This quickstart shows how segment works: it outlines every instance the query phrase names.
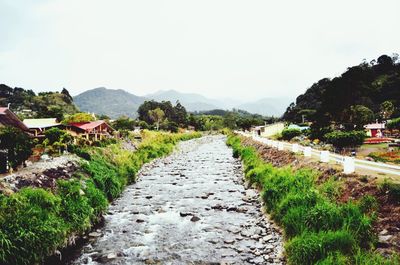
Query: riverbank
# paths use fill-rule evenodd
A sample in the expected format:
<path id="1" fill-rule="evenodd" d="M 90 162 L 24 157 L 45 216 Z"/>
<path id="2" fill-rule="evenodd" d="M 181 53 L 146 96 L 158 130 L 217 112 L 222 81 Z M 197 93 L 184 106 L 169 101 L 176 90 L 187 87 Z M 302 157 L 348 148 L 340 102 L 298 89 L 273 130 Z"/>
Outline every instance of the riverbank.
<path id="1" fill-rule="evenodd" d="M 123 147 L 122 143 L 112 144 L 105 147 L 87 147 L 76 149 L 76 153 L 81 157 L 79 169 L 75 171 L 69 179 L 56 179 L 54 188 L 42 188 L 26 187 L 10 195 L 0 195 L 0 264 L 30 264 L 41 263 L 45 257 L 57 253 L 59 249 L 74 245 L 75 240 L 89 231 L 93 225 L 97 223 L 105 212 L 109 203 L 119 196 L 126 185 L 135 181 L 137 173 L 144 164 L 156 158 L 169 154 L 177 142 L 201 136 L 197 133 L 187 134 L 177 134 L 146 132 L 142 135 L 143 139 L 134 153 Z"/>
<path id="2" fill-rule="evenodd" d="M 399 258 L 385 258 L 373 250 L 376 246 L 378 235 L 374 229 L 377 218 L 376 211 L 379 206 L 379 201 L 372 196 L 358 196 L 354 195 L 354 199 L 341 200 L 342 192 L 342 183 L 340 178 L 334 178 L 335 172 L 327 170 L 306 169 L 307 165 L 289 153 L 265 148 L 257 145 L 248 139 L 231 135 L 228 140 L 228 144 L 234 149 L 234 155 L 241 158 L 244 164 L 246 177 L 263 191 L 263 199 L 266 205 L 266 209 L 284 230 L 287 242 L 285 248 L 288 261 L 292 264 L 314 264 L 318 262 L 325 264 L 399 264 Z M 381 234 L 379 239 L 385 236 Z"/>

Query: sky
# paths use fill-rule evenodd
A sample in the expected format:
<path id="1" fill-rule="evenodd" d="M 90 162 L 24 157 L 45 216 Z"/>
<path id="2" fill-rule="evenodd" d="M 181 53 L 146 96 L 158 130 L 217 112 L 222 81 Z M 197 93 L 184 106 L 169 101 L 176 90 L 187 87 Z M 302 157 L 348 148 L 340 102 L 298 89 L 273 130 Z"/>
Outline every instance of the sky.
<path id="1" fill-rule="evenodd" d="M 126 90 L 137 95 L 143 95 L 161 90 L 174 89 L 183 92 L 192 92 L 215 98 L 227 97 L 243 100 L 271 97 L 289 97 L 294 98 L 320 79 L 340 75 L 347 67 L 361 63 L 365 58 L 368 62 L 384 54 L 400 53 L 400 0 L 302 0 L 284 0 L 280 1 L 262 0 L 61 0 L 0 0 L 0 83 L 40 91 L 53 91 L 67 88 L 73 96 L 86 90 L 102 86 L 109 88 Z"/>

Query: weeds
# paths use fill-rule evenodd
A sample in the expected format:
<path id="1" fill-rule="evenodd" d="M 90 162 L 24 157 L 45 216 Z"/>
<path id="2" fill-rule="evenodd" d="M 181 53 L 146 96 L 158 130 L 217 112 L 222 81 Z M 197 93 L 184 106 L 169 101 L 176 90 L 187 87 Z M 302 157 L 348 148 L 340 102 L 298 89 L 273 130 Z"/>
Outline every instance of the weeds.
<path id="1" fill-rule="evenodd" d="M 332 178 L 320 185 L 316 183 L 317 173 L 308 169 L 294 170 L 289 167 L 277 168 L 263 161 L 259 156 L 254 148 L 242 146 L 240 137 L 230 135 L 226 143 L 232 147 L 234 156 L 243 159 L 245 177 L 262 189 L 262 196 L 267 210 L 283 229 L 288 240 L 285 247 L 288 260 L 291 264 L 362 264 L 362 261 L 381 260 L 385 265 L 388 259 L 382 257 L 377 254 L 370 256 L 361 253 L 367 253 L 375 243 L 376 237 L 373 231 L 373 223 L 376 217 L 375 212 L 377 205 L 376 198 L 369 196 L 362 198 L 357 202 L 348 202 L 344 204 L 337 204 L 336 199 L 340 194 L 341 188 L 339 182 Z M 391 183 L 384 183 L 381 187 L 394 197 L 398 196 L 399 187 Z"/>

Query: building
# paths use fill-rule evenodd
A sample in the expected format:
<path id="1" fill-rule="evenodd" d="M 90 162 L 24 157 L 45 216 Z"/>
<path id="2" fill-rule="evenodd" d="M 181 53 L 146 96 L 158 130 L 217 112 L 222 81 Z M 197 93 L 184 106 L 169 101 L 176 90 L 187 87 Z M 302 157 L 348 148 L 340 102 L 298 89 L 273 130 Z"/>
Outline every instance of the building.
<path id="1" fill-rule="evenodd" d="M 373 124 L 368 124 L 364 126 L 364 127 L 366 131 L 367 136 L 371 137 L 375 137 L 379 138 L 384 136 L 385 127 L 385 123 L 371 123 Z"/>
<path id="2" fill-rule="evenodd" d="M 66 126 L 67 131 L 73 136 L 76 137 L 80 137 L 84 138 L 88 140 L 95 141 L 114 136 L 113 135 L 114 129 L 110 126 L 104 121 L 103 120 L 100 120 L 96 121 L 90 122 L 70 123 L 70 124 Z"/>
<path id="3" fill-rule="evenodd" d="M 28 128 L 31 133 L 36 137 L 40 137 L 38 138 L 44 137 L 44 132 L 49 129 L 52 128 L 56 127 L 60 128 L 64 126 L 59 123 L 58 123 L 56 118 L 42 118 L 38 119 L 25 119 L 23 122 Z"/>
<path id="4" fill-rule="evenodd" d="M 277 134 L 282 132 L 284 130 L 285 126 L 285 124 L 283 123 L 273 123 L 275 124 L 271 124 L 263 126 L 256 126 L 251 128 L 251 130 L 254 134 L 265 137 L 270 137 Z"/>
<path id="5" fill-rule="evenodd" d="M 28 132 L 29 129 L 9 108 L 5 107 L 0 107 L 0 126 L 11 126 L 19 129 L 25 132 Z"/>

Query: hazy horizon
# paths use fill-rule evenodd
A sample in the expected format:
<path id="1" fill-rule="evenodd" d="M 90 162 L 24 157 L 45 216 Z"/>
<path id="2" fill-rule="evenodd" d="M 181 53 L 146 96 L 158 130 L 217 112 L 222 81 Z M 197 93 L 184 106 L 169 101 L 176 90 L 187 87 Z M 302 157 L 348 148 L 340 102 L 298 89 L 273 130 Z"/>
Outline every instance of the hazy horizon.
<path id="1" fill-rule="evenodd" d="M 110 89 L 122 89 L 141 96 L 161 90 L 174 90 L 186 93 L 196 93 L 213 99 L 229 98 L 244 101 L 266 98 L 285 97 L 294 98 L 320 79 L 340 75 L 350 66 L 375 59 L 381 55 L 399 52 L 400 35 L 396 33 L 396 26 L 400 24 L 398 13 L 400 2 L 394 0 L 374 1 L 332 1 L 328 3 L 315 0 L 290 2 L 219 0 L 192 1 L 188 0 L 153 1 L 55 0 L 1 0 L 0 5 L 0 33 L 2 37 L 0 44 L 0 82 L 10 86 L 32 89 L 36 92 L 66 88 L 74 95 L 98 87 L 106 87 Z"/>

